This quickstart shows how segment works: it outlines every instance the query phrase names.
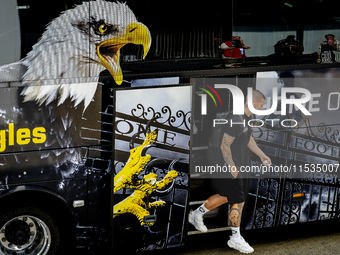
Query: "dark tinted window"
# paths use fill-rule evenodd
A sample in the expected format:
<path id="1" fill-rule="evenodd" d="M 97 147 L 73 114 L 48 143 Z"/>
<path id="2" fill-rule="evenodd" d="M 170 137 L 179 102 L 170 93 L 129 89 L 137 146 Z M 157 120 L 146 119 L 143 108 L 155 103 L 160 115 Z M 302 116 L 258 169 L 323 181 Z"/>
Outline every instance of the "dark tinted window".
<path id="1" fill-rule="evenodd" d="M 321 42 L 326 40 L 325 34 L 335 34 L 335 40 L 340 39 L 340 2 L 333 0 L 280 0 L 276 1 L 266 0 L 259 2 L 249 0 L 239 1 L 232 0 L 222 1 L 213 0 L 204 2 L 175 0 L 168 4 L 154 0 L 143 0 L 137 1 L 127 0 L 126 4 L 130 7 L 138 19 L 149 28 L 152 36 L 152 44 L 146 59 L 152 61 L 164 60 L 189 59 L 194 65 L 186 63 L 181 66 L 178 62 L 175 66 L 168 65 L 167 69 L 221 68 L 220 62 L 223 51 L 218 48 L 222 42 L 231 41 L 232 35 L 238 35 L 250 49 L 245 49 L 246 57 L 243 67 L 251 66 L 283 64 L 290 64 L 289 61 L 282 63 L 279 57 L 281 51 L 275 51 L 274 45 L 291 35 L 295 36 L 294 40 L 299 41 L 304 48 L 299 53 L 297 64 L 305 64 L 316 63 L 319 53 L 319 47 Z M 25 57 L 41 36 L 47 25 L 64 11 L 72 8 L 76 5 L 82 4 L 83 0 L 63 0 L 46 2 L 42 0 L 16 0 L 3 0 L 1 4 L 1 46 L 1 65 Z M 121 51 L 121 63 L 131 62 L 136 63 L 141 60 L 143 51 L 140 45 L 125 45 Z M 329 55 L 335 63 L 338 52 L 335 48 Z M 206 63 L 195 61 L 198 59 L 204 59 Z M 158 68 L 151 66 L 153 71 Z M 6 19 L 12 22 L 5 23 Z M 327 52 L 327 47 L 322 50 Z M 8 13 L 8 17 L 4 14 Z"/>

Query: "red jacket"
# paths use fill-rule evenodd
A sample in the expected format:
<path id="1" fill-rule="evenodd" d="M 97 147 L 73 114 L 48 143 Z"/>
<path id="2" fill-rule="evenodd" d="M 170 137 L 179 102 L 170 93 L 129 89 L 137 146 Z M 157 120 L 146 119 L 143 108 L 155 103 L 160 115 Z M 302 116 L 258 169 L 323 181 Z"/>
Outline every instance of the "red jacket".
<path id="1" fill-rule="evenodd" d="M 224 56 L 228 58 L 241 58 L 245 57 L 245 53 L 243 56 L 241 53 L 240 48 L 233 48 L 235 49 L 224 50 Z M 228 47 L 232 47 L 232 43 L 231 41 L 228 41 L 224 42 Z"/>

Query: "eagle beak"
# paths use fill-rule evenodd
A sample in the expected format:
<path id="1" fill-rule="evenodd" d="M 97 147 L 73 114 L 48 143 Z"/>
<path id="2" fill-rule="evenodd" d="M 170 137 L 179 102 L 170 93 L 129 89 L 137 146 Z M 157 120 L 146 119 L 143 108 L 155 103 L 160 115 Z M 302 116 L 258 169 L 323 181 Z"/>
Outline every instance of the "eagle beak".
<path id="1" fill-rule="evenodd" d="M 130 23 L 126 28 L 125 32 L 121 35 L 102 42 L 97 45 L 97 53 L 103 65 L 110 73 L 118 85 L 121 85 L 123 81 L 123 77 L 122 72 L 119 61 L 120 50 L 125 44 L 131 43 L 143 46 L 144 51 L 143 58 L 144 59 L 148 52 L 151 44 L 151 37 L 148 28 L 141 23 Z"/>

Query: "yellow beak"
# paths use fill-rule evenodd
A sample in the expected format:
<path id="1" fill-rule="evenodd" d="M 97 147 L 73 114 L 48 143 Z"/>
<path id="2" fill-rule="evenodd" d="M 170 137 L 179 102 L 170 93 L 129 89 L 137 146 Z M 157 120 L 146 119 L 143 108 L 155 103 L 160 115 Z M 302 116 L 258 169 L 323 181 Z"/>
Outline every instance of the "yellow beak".
<path id="1" fill-rule="evenodd" d="M 148 52 L 151 44 L 151 36 L 148 28 L 141 23 L 130 23 L 126 28 L 125 32 L 121 35 L 97 44 L 97 54 L 101 60 L 102 64 L 110 73 L 118 85 L 121 85 L 123 81 L 123 77 L 122 72 L 119 61 L 120 50 L 125 44 L 131 43 L 143 46 L 144 51 L 143 58 L 144 59 Z"/>

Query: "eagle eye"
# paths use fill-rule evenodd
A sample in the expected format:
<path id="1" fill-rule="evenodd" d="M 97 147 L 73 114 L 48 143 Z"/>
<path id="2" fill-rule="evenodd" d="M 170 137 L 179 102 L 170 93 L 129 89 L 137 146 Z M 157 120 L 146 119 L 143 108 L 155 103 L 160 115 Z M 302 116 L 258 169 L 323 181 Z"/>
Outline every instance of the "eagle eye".
<path id="1" fill-rule="evenodd" d="M 119 29 L 118 25 L 107 24 L 105 21 L 105 20 L 102 19 L 98 21 L 94 18 L 96 17 L 91 17 L 92 21 L 89 22 L 90 26 L 92 27 L 95 34 L 102 36 L 115 33 L 119 31 Z"/>
<path id="2" fill-rule="evenodd" d="M 107 25 L 104 23 L 102 24 L 101 24 L 97 27 L 97 31 L 101 34 L 103 35 L 107 33 L 109 29 Z"/>

